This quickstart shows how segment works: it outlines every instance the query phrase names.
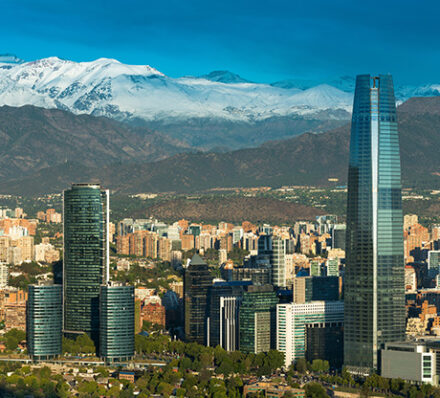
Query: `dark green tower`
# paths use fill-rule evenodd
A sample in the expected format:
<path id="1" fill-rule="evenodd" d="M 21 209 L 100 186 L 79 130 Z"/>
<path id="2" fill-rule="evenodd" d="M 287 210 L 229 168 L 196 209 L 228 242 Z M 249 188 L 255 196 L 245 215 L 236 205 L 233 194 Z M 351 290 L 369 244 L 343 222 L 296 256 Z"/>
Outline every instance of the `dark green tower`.
<path id="1" fill-rule="evenodd" d="M 346 264 L 345 280 L 344 351 L 344 363 L 352 372 L 369 373 L 378 368 L 378 353 L 385 342 L 404 340 L 405 336 L 404 261 L 403 244 L 403 224 L 401 194 L 401 175 L 399 141 L 393 84 L 391 75 L 382 75 L 375 77 L 368 75 L 357 76 L 352 119 L 348 181 Z"/>
<path id="2" fill-rule="evenodd" d="M 71 189 L 64 191 L 63 209 L 64 221 L 64 248 L 63 279 L 64 331 L 68 336 L 86 332 L 97 344 L 99 337 L 99 300 L 100 286 L 108 282 L 109 252 L 108 232 L 109 204 L 109 191 L 102 190 L 100 186 L 95 184 L 73 184 Z"/>
<path id="3" fill-rule="evenodd" d="M 276 306 L 279 301 L 272 285 L 252 286 L 246 286 L 243 296 L 239 316 L 239 331 L 240 335 L 239 342 L 239 350 L 246 353 L 253 353 L 266 352 L 272 349 L 276 348 Z"/>
<path id="4" fill-rule="evenodd" d="M 32 359 L 37 360 L 45 360 L 55 358 L 61 354 L 62 348 L 62 285 L 29 285 L 26 313 L 26 335 L 28 352 Z"/>

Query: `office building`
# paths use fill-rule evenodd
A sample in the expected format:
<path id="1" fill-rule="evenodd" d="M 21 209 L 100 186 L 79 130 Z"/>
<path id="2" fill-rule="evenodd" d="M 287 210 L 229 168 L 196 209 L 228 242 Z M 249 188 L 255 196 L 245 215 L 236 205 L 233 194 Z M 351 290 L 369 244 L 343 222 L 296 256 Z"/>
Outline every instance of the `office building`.
<path id="1" fill-rule="evenodd" d="M 339 300 L 339 278 L 335 276 L 327 277 L 313 277 L 308 276 L 304 277 L 296 277 L 293 281 L 293 303 L 306 303 L 312 301 L 335 301 Z"/>
<path id="2" fill-rule="evenodd" d="M 309 360 L 318 359 L 328 360 L 331 365 L 335 367 L 340 367 L 342 363 L 343 353 L 343 334 L 342 330 L 344 318 L 344 303 L 340 301 L 327 302 L 323 301 L 314 301 L 302 304 L 293 303 L 283 304 L 278 304 L 276 310 L 277 327 L 276 328 L 276 346 L 277 350 L 284 353 L 285 357 L 285 366 L 287 367 L 300 358 L 305 358 Z"/>
<path id="3" fill-rule="evenodd" d="M 258 239 L 258 247 L 257 264 L 260 266 L 270 266 L 271 260 L 273 254 L 272 243 L 272 235 L 268 235 L 264 234 L 266 235 L 261 235 Z"/>
<path id="4" fill-rule="evenodd" d="M 401 379 L 418 384 L 427 383 L 435 386 L 439 386 L 440 364 L 440 341 L 428 341 L 410 341 L 385 343 L 384 347 L 381 351 L 381 376 L 390 379 Z"/>
<path id="5" fill-rule="evenodd" d="M 339 259 L 337 258 L 331 258 L 333 259 L 328 259 L 326 262 L 326 276 L 339 276 Z"/>
<path id="6" fill-rule="evenodd" d="M 438 273 L 439 272 L 440 264 L 440 250 L 432 250 L 428 252 L 428 270 L 434 270 Z"/>
<path id="7" fill-rule="evenodd" d="M 310 263 L 310 276 L 313 276 L 318 277 L 323 275 L 322 264 L 320 260 L 311 260 Z"/>
<path id="8" fill-rule="evenodd" d="M 210 300 L 209 315 L 207 331 L 208 340 L 206 345 L 214 347 L 219 345 L 228 351 L 234 351 L 238 349 L 239 345 L 239 311 L 245 286 L 249 286 L 253 283 L 249 281 L 240 281 L 226 282 L 221 281 L 213 283 L 209 293 Z"/>
<path id="9" fill-rule="evenodd" d="M 84 332 L 90 335 L 97 345 L 99 338 L 99 294 L 101 285 L 107 283 L 109 272 L 109 243 L 108 239 L 109 231 L 109 191 L 101 189 L 100 185 L 92 184 L 73 184 L 71 188 L 63 192 L 64 235 L 63 288 L 64 322 L 63 328 L 65 333 L 71 337 Z"/>
<path id="10" fill-rule="evenodd" d="M 373 77 L 369 75 L 359 75 L 356 80 L 356 86 L 352 119 L 348 183 L 345 285 L 344 363 L 351 372 L 370 373 L 379 367 L 378 350 L 387 342 L 404 340 L 405 334 L 404 259 L 403 236 L 403 220 L 401 198 L 401 180 L 399 138 L 392 78 L 389 74 Z"/>
<path id="11" fill-rule="evenodd" d="M 7 264 L 2 262 L 0 262 L 0 288 L 4 288 L 8 286 L 9 274 L 9 268 Z"/>
<path id="12" fill-rule="evenodd" d="M 28 300 L 26 306 L 26 336 L 28 353 L 32 359 L 37 361 L 55 358 L 62 354 L 62 285 L 29 285 L 28 296 Z"/>
<path id="13" fill-rule="evenodd" d="M 124 361 L 130 360 L 134 354 L 135 301 L 134 286 L 114 285 L 102 285 L 100 288 L 100 301 L 99 310 L 100 322 L 99 345 L 99 356 L 108 363 Z"/>
<path id="14" fill-rule="evenodd" d="M 252 286 L 247 287 L 243 293 L 243 297 L 240 309 L 239 319 L 240 323 L 239 325 L 240 331 L 239 347 L 240 351 L 247 353 L 253 353 L 266 352 L 275 347 L 276 315 L 276 306 L 278 299 L 272 285 Z"/>
<path id="15" fill-rule="evenodd" d="M 272 272 L 272 282 L 274 286 L 279 287 L 286 287 L 286 240 L 282 239 L 278 237 L 274 237 L 272 240 L 271 266 Z"/>
<path id="16" fill-rule="evenodd" d="M 189 266 L 185 269 L 184 278 L 184 313 L 185 339 L 189 342 L 196 342 L 206 346 L 208 309 L 209 301 L 208 293 L 211 286 L 213 278 L 207 265 L 197 253 L 192 258 Z"/>
<path id="17" fill-rule="evenodd" d="M 344 224 L 335 224 L 332 230 L 332 248 L 335 249 L 340 249 L 345 250 L 346 248 L 346 225 Z"/>
<path id="18" fill-rule="evenodd" d="M 248 267 L 234 267 L 230 268 L 222 267 L 221 270 L 221 277 L 227 281 L 251 281 L 255 285 L 260 285 L 271 284 L 272 278 L 272 272 L 269 266 L 252 267 Z"/>

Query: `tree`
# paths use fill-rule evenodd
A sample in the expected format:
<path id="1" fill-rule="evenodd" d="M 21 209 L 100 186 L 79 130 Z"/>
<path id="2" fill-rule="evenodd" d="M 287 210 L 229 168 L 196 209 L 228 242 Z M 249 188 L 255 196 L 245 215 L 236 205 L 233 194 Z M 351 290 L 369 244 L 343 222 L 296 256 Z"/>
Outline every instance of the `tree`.
<path id="1" fill-rule="evenodd" d="M 311 365 L 311 370 L 314 372 L 327 372 L 329 369 L 329 362 L 325 360 L 318 359 L 314 359 Z"/>
<path id="2" fill-rule="evenodd" d="M 306 358 L 300 358 L 296 360 L 295 365 L 295 370 L 298 372 L 302 374 L 306 373 L 307 369 L 307 361 L 304 359 Z"/>
<path id="3" fill-rule="evenodd" d="M 26 334 L 24 331 L 17 329 L 12 329 L 3 335 L 6 347 L 9 350 L 15 350 L 18 346 L 18 344 L 26 338 Z"/>
<path id="4" fill-rule="evenodd" d="M 170 384 L 164 382 L 160 382 L 156 389 L 157 393 L 161 394 L 162 396 L 169 397 L 171 394 L 173 390 L 173 386 Z"/>
<path id="5" fill-rule="evenodd" d="M 328 393 L 327 395 L 326 391 L 321 384 L 314 382 L 306 384 L 305 388 L 306 396 L 312 398 L 328 398 Z"/>

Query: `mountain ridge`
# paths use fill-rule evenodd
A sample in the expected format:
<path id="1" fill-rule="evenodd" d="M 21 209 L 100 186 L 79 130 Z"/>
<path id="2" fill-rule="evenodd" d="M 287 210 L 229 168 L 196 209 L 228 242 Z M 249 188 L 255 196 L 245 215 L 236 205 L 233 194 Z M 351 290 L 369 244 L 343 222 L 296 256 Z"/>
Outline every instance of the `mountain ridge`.
<path id="1" fill-rule="evenodd" d="M 268 186 L 277 187 L 286 185 L 335 186 L 328 178 L 338 178 L 338 185 L 345 184 L 347 176 L 350 128 L 349 124 L 322 134 L 306 133 L 296 137 L 280 141 L 269 142 L 255 148 L 242 149 L 226 153 L 202 152 L 177 154 L 171 157 L 153 162 L 142 162 L 134 164 L 113 164 L 94 169 L 77 163 L 66 163 L 56 166 L 42 169 L 37 173 L 18 179 L 0 182 L 0 192 L 25 194 L 38 193 L 51 193 L 60 191 L 76 180 L 90 180 L 97 181 L 116 192 L 126 193 L 155 192 L 196 192 L 218 187 L 252 186 Z M 412 100 L 398 108 L 403 184 L 409 186 L 440 187 L 440 158 L 438 154 L 438 127 L 440 124 L 439 97 Z"/>
<path id="2" fill-rule="evenodd" d="M 0 139 L 2 143 L 0 147 L 0 177 L 21 177 L 32 171 L 52 166 L 68 161 L 80 162 L 88 167 L 101 167 L 110 163 L 121 162 L 129 162 L 145 160 L 158 160 L 178 152 L 190 150 L 186 145 L 161 133 L 145 129 L 135 129 L 115 121 L 106 118 L 87 115 L 77 115 L 61 110 L 49 110 L 28 105 L 19 108 L 6 106 L 0 107 Z"/>

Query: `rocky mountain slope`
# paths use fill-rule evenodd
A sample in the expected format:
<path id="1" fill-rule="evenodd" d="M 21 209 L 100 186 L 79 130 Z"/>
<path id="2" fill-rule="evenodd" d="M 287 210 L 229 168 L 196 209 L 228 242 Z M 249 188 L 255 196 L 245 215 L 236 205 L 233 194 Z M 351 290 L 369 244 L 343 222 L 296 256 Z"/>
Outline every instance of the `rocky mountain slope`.
<path id="1" fill-rule="evenodd" d="M 0 193 L 23 193 L 27 194 L 60 191 L 72 182 L 88 180 L 100 181 L 105 186 L 119 192 L 131 193 L 148 192 L 192 192 L 218 187 L 251 186 L 308 185 L 330 185 L 328 178 L 339 178 L 338 186 L 346 183 L 349 143 L 349 125 L 321 134 L 308 133 L 286 140 L 270 142 L 259 147 L 223 153 L 185 153 L 154 162 L 124 163 L 113 164 L 98 168 L 89 168 L 85 163 L 69 162 L 43 169 L 22 179 L 0 182 Z M 440 159 L 438 155 L 440 131 L 440 98 L 434 97 L 411 99 L 401 106 L 398 111 L 403 177 L 404 185 L 440 188 Z"/>
<path id="2" fill-rule="evenodd" d="M 61 110 L 49 110 L 32 106 L 16 107 L 2 106 L 0 110 L 0 179 L 18 178 L 43 168 L 52 167 L 67 162 L 78 162 L 84 167 L 90 168 L 101 167 L 105 165 L 140 161 L 144 162 L 158 160 L 189 149 L 182 143 L 165 135 L 145 129 L 136 129 L 106 118 L 86 115 L 77 115 Z"/>

